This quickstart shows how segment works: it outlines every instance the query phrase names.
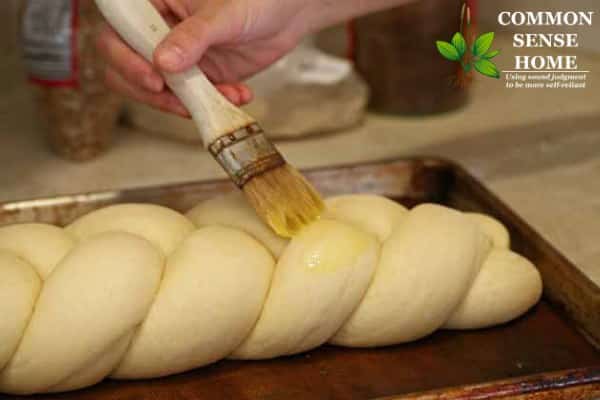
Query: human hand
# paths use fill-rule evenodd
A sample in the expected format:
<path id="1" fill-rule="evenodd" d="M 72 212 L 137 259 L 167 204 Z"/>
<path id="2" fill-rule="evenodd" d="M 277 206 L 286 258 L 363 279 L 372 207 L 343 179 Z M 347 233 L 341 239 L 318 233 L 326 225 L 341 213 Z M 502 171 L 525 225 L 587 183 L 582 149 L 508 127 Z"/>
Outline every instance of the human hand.
<path id="1" fill-rule="evenodd" d="M 149 63 L 132 49 L 107 25 L 98 36 L 98 47 L 107 63 L 106 82 L 110 88 L 133 99 L 179 115 L 189 117 L 189 113 L 175 95 L 168 90 L 160 72 L 182 72 L 197 64 L 223 95 L 236 105 L 248 103 L 252 98 L 252 92 L 241 81 L 269 66 L 294 48 L 303 36 L 326 26 L 360 15 L 405 3 L 410 0 L 172 0 L 150 0 L 171 26 L 172 31 L 154 53 L 154 63 Z"/>
<path id="2" fill-rule="evenodd" d="M 304 7 L 301 1 L 289 1 L 283 8 L 278 0 L 150 0 L 173 28 L 170 34 L 157 49 L 154 56 L 154 66 L 138 54 L 123 41 L 114 30 L 107 26 L 101 32 L 98 39 L 98 48 L 107 63 L 106 78 L 107 85 L 114 90 L 133 99 L 182 116 L 190 115 L 178 99 L 167 89 L 160 72 L 181 72 L 197 64 L 222 94 L 235 104 L 240 105 L 251 101 L 252 93 L 241 81 L 268 66 L 295 47 L 303 34 L 308 30 L 303 15 Z"/>

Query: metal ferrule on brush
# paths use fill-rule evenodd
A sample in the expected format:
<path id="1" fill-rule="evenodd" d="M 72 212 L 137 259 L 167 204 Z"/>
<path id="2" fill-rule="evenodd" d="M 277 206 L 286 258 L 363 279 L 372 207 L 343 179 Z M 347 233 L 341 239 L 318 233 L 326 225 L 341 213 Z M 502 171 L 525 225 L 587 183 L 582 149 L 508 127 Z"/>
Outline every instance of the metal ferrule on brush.
<path id="1" fill-rule="evenodd" d="M 208 149 L 213 156 L 229 175 L 237 186 L 241 188 L 249 181 L 253 178 L 273 169 L 285 165 L 285 160 L 277 150 L 266 137 L 261 127 L 257 124 L 252 124 L 234 132 L 221 137 L 209 145 Z"/>

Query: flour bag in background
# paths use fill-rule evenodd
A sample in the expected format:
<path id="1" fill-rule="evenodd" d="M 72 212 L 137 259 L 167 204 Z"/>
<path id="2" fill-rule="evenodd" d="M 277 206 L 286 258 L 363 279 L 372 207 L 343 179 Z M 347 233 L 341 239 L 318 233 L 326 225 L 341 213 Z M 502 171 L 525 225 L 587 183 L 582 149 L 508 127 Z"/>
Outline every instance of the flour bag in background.
<path id="1" fill-rule="evenodd" d="M 354 71 L 352 64 L 344 59 L 330 55 L 316 48 L 311 37 L 293 51 L 266 70 L 252 78 L 247 82 L 254 92 L 256 98 L 244 109 L 259 121 L 270 137 L 276 139 L 295 138 L 332 132 L 350 128 L 356 125 L 363 119 L 368 99 L 368 87 Z M 127 106 L 127 119 L 129 124 L 142 131 L 192 143 L 200 143 L 200 137 L 192 121 L 155 110 L 147 106 L 130 102 Z"/>
<path id="2" fill-rule="evenodd" d="M 102 19 L 92 0 L 26 0 L 22 11 L 21 28 L 22 48 L 25 66 L 31 82 L 37 87 L 36 96 L 37 105 L 46 124 L 47 135 L 52 148 L 60 155 L 70 160 L 83 161 L 93 158 L 108 148 L 121 103 L 117 96 L 104 87 L 104 67 L 94 45 L 95 35 Z"/>

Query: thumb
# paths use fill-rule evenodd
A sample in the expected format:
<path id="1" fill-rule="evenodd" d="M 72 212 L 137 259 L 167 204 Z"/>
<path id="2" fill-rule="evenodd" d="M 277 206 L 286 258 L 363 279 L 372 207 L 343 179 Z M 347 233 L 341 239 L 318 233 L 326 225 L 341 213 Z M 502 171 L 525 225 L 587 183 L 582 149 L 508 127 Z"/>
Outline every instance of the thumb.
<path id="1" fill-rule="evenodd" d="M 173 73 L 177 72 L 181 72 L 188 69 L 199 62 L 208 47 L 214 43 L 219 34 L 219 27 L 214 23 L 199 14 L 194 14 L 176 25 L 154 52 L 154 62 L 156 66 L 164 71 Z"/>

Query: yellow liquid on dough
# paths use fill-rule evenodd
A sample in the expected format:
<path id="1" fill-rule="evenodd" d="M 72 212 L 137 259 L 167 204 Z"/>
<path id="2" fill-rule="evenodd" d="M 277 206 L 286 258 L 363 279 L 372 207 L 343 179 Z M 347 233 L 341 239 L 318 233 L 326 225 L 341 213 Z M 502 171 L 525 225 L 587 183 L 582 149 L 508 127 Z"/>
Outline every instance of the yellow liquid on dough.
<path id="1" fill-rule="evenodd" d="M 312 272 L 334 272 L 340 268 L 350 267 L 354 265 L 361 256 L 365 253 L 372 242 L 369 237 L 361 233 L 353 233 L 344 236 L 333 245 L 329 245 L 325 242 L 320 246 L 309 253 L 304 258 L 303 263 L 306 269 Z"/>

